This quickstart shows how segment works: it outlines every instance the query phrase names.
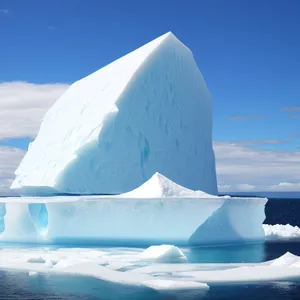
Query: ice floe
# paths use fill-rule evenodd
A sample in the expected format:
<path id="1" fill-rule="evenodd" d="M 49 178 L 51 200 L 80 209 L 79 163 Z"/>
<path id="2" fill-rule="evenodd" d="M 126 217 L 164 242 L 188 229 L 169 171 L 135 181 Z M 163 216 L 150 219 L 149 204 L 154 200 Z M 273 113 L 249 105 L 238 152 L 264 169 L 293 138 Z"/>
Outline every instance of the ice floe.
<path id="1" fill-rule="evenodd" d="M 208 290 L 210 285 L 223 284 L 250 283 L 295 280 L 300 280 L 300 257 L 292 254 L 288 253 L 274 260 L 260 263 L 190 263 L 181 261 L 181 257 L 185 257 L 183 251 L 172 245 L 161 245 L 146 249 L 118 248 L 81 249 L 63 248 L 56 249 L 42 248 L 0 248 L 0 269 L 26 271 L 31 276 L 46 274 L 74 275 L 92 277 L 105 281 L 136 286 L 141 286 L 163 291 L 192 290 Z M 168 263 L 158 263 L 156 259 L 164 257 L 173 260 L 178 262 Z"/>
<path id="2" fill-rule="evenodd" d="M 149 261 L 155 261 L 159 262 L 172 263 L 183 262 L 187 261 L 187 258 L 178 247 L 171 245 L 162 245 L 158 246 L 152 246 L 148 248 L 139 255 L 140 258 Z"/>
<path id="3" fill-rule="evenodd" d="M 300 228 L 297 226 L 292 226 L 289 224 L 283 225 L 279 224 L 273 225 L 263 224 L 263 228 L 265 232 L 265 238 L 268 240 L 281 240 L 296 239 L 300 239 Z"/>

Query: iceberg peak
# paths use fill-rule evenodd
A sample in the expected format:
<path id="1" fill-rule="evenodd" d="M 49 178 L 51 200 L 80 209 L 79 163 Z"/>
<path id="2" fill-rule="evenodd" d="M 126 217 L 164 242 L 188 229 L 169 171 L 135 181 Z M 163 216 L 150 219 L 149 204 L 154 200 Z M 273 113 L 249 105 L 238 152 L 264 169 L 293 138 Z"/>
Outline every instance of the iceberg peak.
<path id="1" fill-rule="evenodd" d="M 180 198 L 184 197 L 189 198 L 210 198 L 215 197 L 211 195 L 200 191 L 194 191 L 177 184 L 160 173 L 156 172 L 150 179 L 143 184 L 137 188 L 127 193 L 121 195 L 122 197 L 129 198 Z"/>

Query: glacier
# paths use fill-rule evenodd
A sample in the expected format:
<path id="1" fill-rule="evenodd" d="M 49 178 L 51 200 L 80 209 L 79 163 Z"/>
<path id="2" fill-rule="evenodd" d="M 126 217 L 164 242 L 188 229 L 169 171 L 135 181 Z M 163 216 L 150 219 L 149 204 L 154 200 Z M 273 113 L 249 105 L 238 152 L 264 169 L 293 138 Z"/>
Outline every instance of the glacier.
<path id="1" fill-rule="evenodd" d="M 22 196 L 40 196 L 70 194 L 120 194 L 132 190 L 148 180 L 156 172 L 161 173 L 181 185 L 194 190 L 201 190 L 207 193 L 217 195 L 215 160 L 212 145 L 212 122 L 211 99 L 209 91 L 190 50 L 169 32 L 71 85 L 49 110 L 43 118 L 37 137 L 30 145 L 27 153 L 15 173 L 16 178 L 10 187 Z"/>
<path id="2" fill-rule="evenodd" d="M 265 235 L 262 225 L 265 218 L 264 210 L 267 199 L 263 198 L 232 198 L 228 196 L 220 197 L 211 195 L 201 191 L 194 191 L 181 186 L 159 173 L 155 173 L 152 177 L 138 188 L 124 194 L 107 196 L 96 195 L 92 196 L 19 197 L 0 199 L 0 207 L 2 207 L 2 232 L 0 236 L 0 242 L 22 242 L 62 244 L 80 244 L 93 243 L 112 246 L 142 246 L 166 244 L 185 245 L 203 245 L 232 244 L 259 241 L 264 241 Z"/>

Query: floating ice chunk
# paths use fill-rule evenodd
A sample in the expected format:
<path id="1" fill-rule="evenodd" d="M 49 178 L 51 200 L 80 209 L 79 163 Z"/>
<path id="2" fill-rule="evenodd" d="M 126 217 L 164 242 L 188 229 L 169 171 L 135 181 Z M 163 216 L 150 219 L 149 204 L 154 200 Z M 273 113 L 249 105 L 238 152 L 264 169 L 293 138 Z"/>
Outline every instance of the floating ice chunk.
<path id="1" fill-rule="evenodd" d="M 43 257 L 39 256 L 35 256 L 37 257 L 29 257 L 27 260 L 28 263 L 45 263 L 46 261 Z"/>
<path id="2" fill-rule="evenodd" d="M 286 253 L 280 257 L 271 262 L 270 265 L 275 266 L 297 266 L 297 265 L 300 261 L 300 257 L 293 254 L 289 252 Z"/>
<path id="3" fill-rule="evenodd" d="M 171 180 L 161 174 L 156 172 L 150 179 L 143 184 L 137 188 L 127 193 L 121 194 L 120 197 L 125 198 L 173 198 L 171 197 L 178 198 L 216 198 L 216 196 L 211 195 L 201 191 L 196 191 L 188 189 L 182 186 L 177 184 Z"/>
<path id="4" fill-rule="evenodd" d="M 263 228 L 265 233 L 265 236 L 267 240 L 275 240 L 280 239 L 278 240 L 285 239 L 300 239 L 300 228 L 297 226 L 292 226 L 289 224 L 283 225 L 279 224 L 273 225 L 263 224 Z"/>
<path id="5" fill-rule="evenodd" d="M 30 271 L 28 274 L 30 276 L 38 276 L 38 272 L 34 271 Z"/>
<path id="6" fill-rule="evenodd" d="M 281 257 L 275 260 L 261 263 L 241 264 L 188 264 L 176 263 L 164 264 L 153 262 L 149 266 L 141 267 L 146 263 L 140 260 L 140 255 L 136 251 L 135 256 L 136 263 L 122 267 L 122 263 L 127 259 L 130 252 L 125 249 L 120 249 L 117 255 L 106 255 L 114 260 L 104 266 L 98 265 L 103 262 L 103 258 L 96 256 L 91 256 L 89 260 L 86 256 L 87 251 L 57 250 L 38 250 L 40 256 L 46 258 L 46 263 L 29 263 L 23 259 L 36 249 L 16 249 L 8 250 L 0 249 L 0 269 L 20 270 L 39 273 L 87 276 L 117 283 L 139 286 L 147 286 L 159 290 L 202 289 L 204 283 L 211 285 L 216 284 L 254 283 L 261 282 L 300 280 L 300 257 L 287 253 Z M 52 267 L 49 261 L 52 263 L 55 259 L 58 263 Z M 195 282 L 200 283 L 200 285 L 195 285 Z M 131 254 L 133 259 L 135 255 Z M 67 263 L 62 266 L 63 262 Z"/>
<path id="7" fill-rule="evenodd" d="M 124 284 L 128 284 L 132 285 L 141 286 L 143 281 L 148 281 L 153 279 L 153 277 L 145 274 L 133 273 L 121 272 L 113 270 L 103 266 L 98 265 L 92 262 L 88 262 L 84 263 L 81 263 L 73 265 L 62 270 L 63 274 L 74 274 L 88 276 L 97 278 L 103 280 Z"/>
<path id="8" fill-rule="evenodd" d="M 151 288 L 157 290 L 187 290 L 200 289 L 208 291 L 209 290 L 209 286 L 207 284 L 193 281 L 188 281 L 172 280 L 154 279 L 152 280 L 143 282 L 143 285 Z"/>
<path id="9" fill-rule="evenodd" d="M 159 246 L 152 246 L 146 249 L 146 250 L 139 254 L 139 257 L 143 260 L 161 262 L 169 263 L 186 262 L 187 258 L 178 247 L 171 245 L 161 245 Z"/>

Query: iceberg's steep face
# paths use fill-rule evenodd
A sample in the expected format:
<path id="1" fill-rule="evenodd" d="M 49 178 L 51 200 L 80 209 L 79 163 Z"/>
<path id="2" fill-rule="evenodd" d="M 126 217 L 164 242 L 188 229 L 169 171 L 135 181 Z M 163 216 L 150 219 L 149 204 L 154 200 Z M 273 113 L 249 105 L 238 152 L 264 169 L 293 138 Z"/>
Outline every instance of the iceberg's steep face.
<path id="1" fill-rule="evenodd" d="M 38 134 L 16 172 L 16 177 L 11 188 L 15 189 L 22 195 L 40 195 L 61 193 L 86 194 L 116 194 L 130 191 L 145 182 L 156 172 L 160 172 L 179 184 L 191 189 L 213 194 L 217 193 L 214 153 L 212 147 L 212 119 L 210 94 L 190 50 L 185 46 L 170 32 L 162 36 L 73 84 L 50 109 L 44 117 Z"/>

